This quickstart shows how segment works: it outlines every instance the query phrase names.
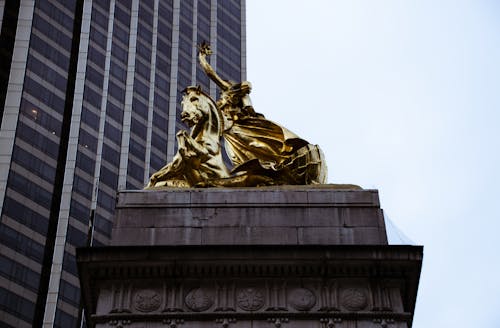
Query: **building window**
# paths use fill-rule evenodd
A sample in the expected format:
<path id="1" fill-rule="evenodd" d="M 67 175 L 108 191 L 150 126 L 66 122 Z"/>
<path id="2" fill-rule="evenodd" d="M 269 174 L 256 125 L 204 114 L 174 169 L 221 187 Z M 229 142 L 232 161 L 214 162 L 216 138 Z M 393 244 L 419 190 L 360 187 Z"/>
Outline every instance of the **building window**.
<path id="1" fill-rule="evenodd" d="M 117 145 L 119 146 L 121 145 L 122 137 L 122 131 L 117 128 L 116 129 L 113 125 L 106 121 L 105 124 L 105 128 L 104 133 L 105 137 L 106 137 Z"/>
<path id="2" fill-rule="evenodd" d="M 23 204 L 15 200 L 8 196 L 5 197 L 3 211 L 4 209 L 4 214 L 26 226 L 44 236 L 47 232 L 48 226 L 48 219 L 46 215 L 42 215 L 36 211 L 29 208 Z"/>
<path id="3" fill-rule="evenodd" d="M 69 253 L 65 251 L 64 253 L 63 262 L 63 269 L 68 272 L 77 277 L 78 273 L 76 261 L 76 260 L 75 256 L 74 256 Z"/>
<path id="4" fill-rule="evenodd" d="M 60 288 L 61 298 L 65 301 L 77 307 L 79 306 L 80 302 L 80 291 L 78 287 L 74 286 L 68 282 L 63 279 L 61 279 Z"/>
<path id="5" fill-rule="evenodd" d="M 77 153 L 76 164 L 76 166 L 85 172 L 92 176 L 94 175 L 95 163 L 95 161 L 81 152 L 79 150 Z"/>
<path id="6" fill-rule="evenodd" d="M 11 314 L 20 318 L 25 321 L 30 322 L 33 320 L 35 305 L 34 303 L 10 291 L 0 287 L 0 309 Z"/>
<path id="7" fill-rule="evenodd" d="M 19 285 L 36 292 L 38 291 L 40 275 L 38 273 L 19 263 L 1 255 L 0 256 L 0 274 L 8 279 L 13 281 Z"/>
<path id="8" fill-rule="evenodd" d="M 27 236 L 26 236 L 4 224 L 0 226 L 0 235 L 3 245 L 4 245 L 24 255 L 41 263 L 43 259 L 44 249 L 42 245 L 36 242 Z"/>
<path id="9" fill-rule="evenodd" d="M 111 236 L 112 222 L 109 220 L 98 214 L 96 214 L 95 223 L 95 229 L 109 238 Z"/>
<path id="10" fill-rule="evenodd" d="M 83 178 L 77 175 L 75 175 L 73 187 L 76 192 L 84 196 L 85 198 L 90 199 L 92 195 L 92 184 L 87 181 Z"/>
<path id="11" fill-rule="evenodd" d="M 103 150 L 102 157 L 107 161 L 117 167 L 119 166 L 120 159 L 120 155 L 118 151 L 115 150 L 108 145 L 107 144 L 103 144 Z"/>
<path id="12" fill-rule="evenodd" d="M 79 247 L 86 246 L 88 237 L 87 234 L 74 227 L 70 225 L 69 224 L 67 234 L 68 242 L 72 245 L 76 247 Z"/>
<path id="13" fill-rule="evenodd" d="M 14 162 L 18 164 L 27 170 L 40 177 L 49 183 L 53 184 L 55 179 L 55 168 L 41 160 L 41 159 L 35 156 L 31 153 L 26 151 L 19 147 L 15 147 L 13 153 L 12 158 Z"/>
<path id="14" fill-rule="evenodd" d="M 77 318 L 59 309 L 57 309 L 55 318 L 54 327 L 57 328 L 77 327 Z"/>
<path id="15" fill-rule="evenodd" d="M 106 114 L 110 116 L 112 118 L 118 123 L 121 124 L 123 119 L 123 108 L 121 108 L 113 104 L 112 102 L 108 101 L 107 103 Z"/>
<path id="16" fill-rule="evenodd" d="M 114 212 L 116 202 L 114 196 L 111 196 L 104 192 L 105 191 L 100 190 L 99 192 L 98 199 L 97 201 L 98 205 L 112 213 Z"/>
<path id="17" fill-rule="evenodd" d="M 148 106 L 146 105 L 141 101 L 138 98 L 134 97 L 133 99 L 132 106 L 133 112 L 137 114 L 141 117 L 146 118 L 148 117 Z"/>
<path id="18" fill-rule="evenodd" d="M 146 150 L 145 147 L 138 142 L 131 138 L 129 147 L 130 153 L 139 159 L 144 160 Z"/>
<path id="19" fill-rule="evenodd" d="M 70 215 L 71 217 L 76 219 L 86 225 L 87 225 L 89 220 L 90 214 L 89 206 L 86 206 L 73 199 L 71 200 L 70 211 Z"/>
<path id="20" fill-rule="evenodd" d="M 97 144 L 97 139 L 85 130 L 80 130 L 79 140 L 79 144 L 85 148 L 87 148 L 93 151 L 94 152 L 96 152 Z"/>
<path id="21" fill-rule="evenodd" d="M 117 188 L 118 180 L 118 175 L 113 172 L 104 166 L 101 167 L 100 177 L 100 181 L 101 181 L 109 187 L 114 190 Z"/>
<path id="22" fill-rule="evenodd" d="M 46 208 L 46 209 L 50 209 L 52 197 L 50 192 L 39 186 L 35 183 L 18 174 L 12 170 L 9 176 L 8 187 L 9 187 L 30 199 L 40 205 Z"/>

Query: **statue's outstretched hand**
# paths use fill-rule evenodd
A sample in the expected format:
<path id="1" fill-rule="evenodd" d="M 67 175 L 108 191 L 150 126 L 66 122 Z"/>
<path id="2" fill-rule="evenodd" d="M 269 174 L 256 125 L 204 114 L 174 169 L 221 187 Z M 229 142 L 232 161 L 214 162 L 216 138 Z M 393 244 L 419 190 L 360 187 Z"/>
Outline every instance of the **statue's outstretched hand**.
<path id="1" fill-rule="evenodd" d="M 202 42 L 202 43 L 198 45 L 198 50 L 200 54 L 207 56 L 212 54 L 212 51 L 209 44 L 205 41 Z"/>

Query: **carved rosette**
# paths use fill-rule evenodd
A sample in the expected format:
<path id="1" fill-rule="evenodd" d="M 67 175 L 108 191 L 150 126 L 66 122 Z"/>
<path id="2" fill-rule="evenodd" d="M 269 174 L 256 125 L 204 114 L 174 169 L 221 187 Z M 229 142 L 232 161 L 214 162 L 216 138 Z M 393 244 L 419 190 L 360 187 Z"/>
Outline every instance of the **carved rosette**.
<path id="1" fill-rule="evenodd" d="M 290 281 L 288 285 L 281 279 L 268 280 L 262 279 L 223 282 L 208 281 L 202 279 L 195 281 L 190 281 L 187 287 L 182 281 L 174 288 L 159 281 L 156 285 L 153 281 L 146 285 L 124 285 L 112 286 L 110 296 L 112 308 L 129 309 L 125 311 L 110 313 L 131 313 L 142 314 L 174 312 L 189 315 L 190 311 L 194 316 L 196 312 L 215 313 L 230 312 L 250 315 L 250 312 L 269 311 L 277 313 L 304 313 L 314 311 L 319 313 L 327 311 L 341 312 L 377 311 L 374 306 L 376 301 L 371 294 L 372 290 L 367 284 L 360 281 L 320 281 Z"/>
<path id="2" fill-rule="evenodd" d="M 294 309 L 301 311 L 307 311 L 311 309 L 316 303 L 316 298 L 313 292 L 308 289 L 304 288 L 296 288 L 290 292 L 289 297 L 289 302 Z"/>
<path id="3" fill-rule="evenodd" d="M 152 312 L 158 310 L 161 304 L 162 299 L 160 294 L 156 290 L 150 289 L 142 289 L 135 292 L 133 300 L 134 308 L 141 312 Z"/>
<path id="4" fill-rule="evenodd" d="M 245 288 L 238 291 L 237 298 L 237 303 L 238 307 L 246 311 L 256 311 L 260 309 L 264 304 L 264 300 L 265 300 L 263 291 L 259 289 L 253 288 Z"/>
<path id="5" fill-rule="evenodd" d="M 365 309 L 368 304 L 367 292 L 364 288 L 354 287 L 350 287 L 342 290 L 340 296 L 340 302 L 344 308 L 350 311 L 359 311 Z"/>
<path id="6" fill-rule="evenodd" d="M 214 299 L 211 292 L 204 288 L 198 288 L 190 291 L 187 295 L 185 299 L 185 303 L 188 308 L 196 312 L 200 312 L 208 310 L 214 303 Z"/>

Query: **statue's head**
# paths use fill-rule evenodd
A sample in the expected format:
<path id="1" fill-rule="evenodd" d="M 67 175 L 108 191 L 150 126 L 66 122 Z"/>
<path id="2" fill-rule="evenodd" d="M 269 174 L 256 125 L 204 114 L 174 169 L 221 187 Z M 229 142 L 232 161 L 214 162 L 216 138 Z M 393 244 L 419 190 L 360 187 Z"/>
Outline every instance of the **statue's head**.
<path id="1" fill-rule="evenodd" d="M 202 122 L 203 122 L 211 116 L 210 112 L 215 107 L 215 103 L 210 97 L 210 96 L 202 91 L 200 86 L 190 86 L 185 89 L 183 98 L 181 102 L 182 108 L 181 116 L 181 120 L 190 127 L 197 125 Z"/>
<path id="2" fill-rule="evenodd" d="M 181 116 L 181 120 L 190 127 L 191 127 L 201 122 L 204 116 L 203 110 L 202 101 L 200 101 L 201 91 L 201 87 L 189 87 L 184 90 L 184 94 L 183 98 L 181 102 L 182 108 Z"/>

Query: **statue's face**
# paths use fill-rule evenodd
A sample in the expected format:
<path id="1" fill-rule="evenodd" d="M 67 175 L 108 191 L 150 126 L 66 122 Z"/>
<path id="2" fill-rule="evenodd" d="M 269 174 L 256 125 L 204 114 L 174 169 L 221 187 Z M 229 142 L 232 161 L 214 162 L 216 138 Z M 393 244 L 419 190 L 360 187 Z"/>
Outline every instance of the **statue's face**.
<path id="1" fill-rule="evenodd" d="M 181 120 L 190 127 L 191 127 L 199 123 L 203 118 L 202 105 L 200 102 L 200 96 L 193 92 L 191 92 L 185 95 L 181 103 L 182 105 Z"/>

